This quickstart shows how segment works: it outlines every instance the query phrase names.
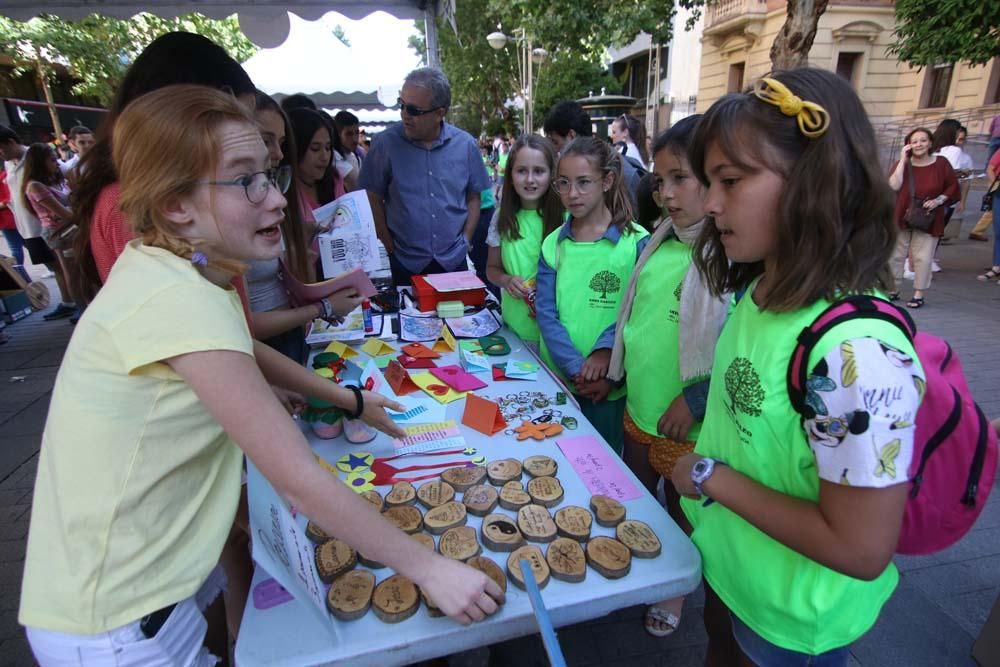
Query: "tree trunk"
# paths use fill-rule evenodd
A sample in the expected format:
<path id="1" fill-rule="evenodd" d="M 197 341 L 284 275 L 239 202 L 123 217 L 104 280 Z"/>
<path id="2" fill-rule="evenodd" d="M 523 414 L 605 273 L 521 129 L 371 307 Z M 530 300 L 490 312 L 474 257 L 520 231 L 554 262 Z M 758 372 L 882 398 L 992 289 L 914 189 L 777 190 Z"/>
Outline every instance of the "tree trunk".
<path id="1" fill-rule="evenodd" d="M 830 0 L 787 0 L 786 20 L 775 39 L 769 52 L 773 70 L 788 70 L 806 65 L 816 33 L 819 18 L 826 10 Z"/>

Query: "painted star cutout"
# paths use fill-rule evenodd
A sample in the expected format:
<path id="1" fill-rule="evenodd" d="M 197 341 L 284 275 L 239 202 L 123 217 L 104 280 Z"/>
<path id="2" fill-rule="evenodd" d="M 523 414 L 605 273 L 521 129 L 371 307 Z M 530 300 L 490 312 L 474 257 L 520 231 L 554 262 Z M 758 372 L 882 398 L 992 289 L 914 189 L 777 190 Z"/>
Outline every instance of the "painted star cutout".
<path id="1" fill-rule="evenodd" d="M 467 447 L 461 452 L 465 455 L 470 456 L 476 455 L 477 451 L 475 448 L 471 447 Z"/>
<path id="2" fill-rule="evenodd" d="M 340 457 L 337 462 L 337 467 L 341 470 L 349 473 L 369 469 L 375 457 L 371 453 L 363 452 L 355 452 Z"/>

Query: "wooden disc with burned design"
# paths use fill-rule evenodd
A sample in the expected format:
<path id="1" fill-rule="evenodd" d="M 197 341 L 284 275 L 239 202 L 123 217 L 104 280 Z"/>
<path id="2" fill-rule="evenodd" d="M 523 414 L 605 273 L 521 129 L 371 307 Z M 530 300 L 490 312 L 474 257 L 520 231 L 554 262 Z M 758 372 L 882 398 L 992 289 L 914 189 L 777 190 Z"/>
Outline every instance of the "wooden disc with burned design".
<path id="1" fill-rule="evenodd" d="M 410 505 L 402 505 L 404 506 L 391 507 L 384 512 L 384 516 L 398 527 L 404 532 L 411 534 L 418 532 L 423 528 L 423 518 L 419 509 Z"/>
<path id="2" fill-rule="evenodd" d="M 519 460 L 511 458 L 492 461 L 487 466 L 487 471 L 490 483 L 496 486 L 502 486 L 508 482 L 520 480 L 522 476 L 522 466 Z"/>
<path id="3" fill-rule="evenodd" d="M 589 540 L 593 521 L 591 513 L 582 507 L 568 506 L 557 511 L 553 517 L 558 530 L 559 535 L 582 542 Z"/>
<path id="4" fill-rule="evenodd" d="M 414 505 L 416 502 L 417 494 L 415 489 L 411 483 L 404 481 L 396 483 L 385 497 L 385 505 L 389 507 L 395 507 L 407 505 Z"/>
<path id="5" fill-rule="evenodd" d="M 466 466 L 464 467 L 455 467 L 449 468 L 442 472 L 441 478 L 453 487 L 456 492 L 463 492 L 475 485 L 482 483 L 486 477 L 487 473 L 485 468 L 481 466 Z"/>
<path id="6" fill-rule="evenodd" d="M 357 556 L 356 551 L 344 542 L 336 539 L 330 539 L 315 548 L 315 562 L 318 575 L 323 583 L 330 584 L 338 577 L 354 568 L 357 563 Z"/>
<path id="7" fill-rule="evenodd" d="M 432 534 L 439 535 L 454 527 L 464 525 L 467 520 L 467 512 L 464 505 L 456 501 L 452 501 L 428 510 L 424 517 L 424 525 L 427 531 Z"/>
<path id="8" fill-rule="evenodd" d="M 492 486 L 484 484 L 479 484 L 465 491 L 462 501 L 469 513 L 478 516 L 484 516 L 492 512 L 496 507 L 498 503 L 498 491 Z"/>
<path id="9" fill-rule="evenodd" d="M 549 476 L 543 476 L 531 479 L 527 485 L 527 491 L 533 502 L 544 507 L 553 507 L 559 504 L 562 500 L 564 496 L 564 491 L 562 486 L 557 478 Z"/>
<path id="10" fill-rule="evenodd" d="M 360 493 L 361 496 L 375 507 L 377 511 L 382 512 L 385 508 L 385 504 L 383 499 L 379 492 L 373 489 Z"/>
<path id="11" fill-rule="evenodd" d="M 554 476 L 556 475 L 558 468 L 557 462 L 549 456 L 541 455 L 536 455 L 525 458 L 522 463 L 524 471 L 533 477 Z"/>
<path id="12" fill-rule="evenodd" d="M 416 585 L 404 576 L 395 574 L 382 581 L 375 587 L 372 597 L 372 608 L 380 620 L 387 623 L 398 623 L 412 616 L 418 609 L 420 602 L 420 597 Z"/>
<path id="13" fill-rule="evenodd" d="M 482 571 L 496 583 L 502 592 L 506 594 L 507 588 L 507 578 L 503 571 L 497 563 L 488 557 L 482 556 L 476 556 L 467 560 L 466 563 L 475 569 Z"/>
<path id="14" fill-rule="evenodd" d="M 528 545 L 519 548 L 511 553 L 507 561 L 507 573 L 509 578 L 518 588 L 525 590 L 525 584 L 520 565 L 522 559 L 528 561 L 537 584 L 540 589 L 545 587 L 550 578 L 550 569 L 540 548 L 534 545 Z"/>
<path id="15" fill-rule="evenodd" d="M 463 561 L 481 554 L 481 547 L 478 541 L 475 528 L 468 526 L 460 526 L 446 530 L 439 540 L 439 550 L 442 556 Z"/>
<path id="16" fill-rule="evenodd" d="M 417 492 L 417 497 L 420 503 L 428 509 L 436 507 L 455 500 L 455 490 L 451 485 L 444 481 L 439 479 L 435 479 L 420 486 Z"/>
<path id="17" fill-rule="evenodd" d="M 586 550 L 587 563 L 605 577 L 609 579 L 615 579 L 623 577 L 630 571 L 631 555 L 629 548 L 617 540 L 606 536 L 598 536 L 593 538 L 587 543 Z"/>
<path id="18" fill-rule="evenodd" d="M 627 520 L 620 523 L 616 529 L 616 538 L 628 547 L 634 557 L 639 558 L 656 558 L 661 552 L 661 542 L 652 530 L 646 523 L 636 520 Z"/>
<path id="19" fill-rule="evenodd" d="M 327 593 L 326 600 L 326 608 L 338 619 L 344 621 L 356 620 L 364 616 L 370 607 L 372 596 L 375 586 L 375 577 L 371 572 L 364 570 L 354 570 L 346 573 L 335 581 Z"/>
<path id="20" fill-rule="evenodd" d="M 548 546 L 546 553 L 546 560 L 551 570 L 552 576 L 560 580 L 572 583 L 578 583 L 584 581 L 587 567 L 586 556 L 582 547 L 578 541 L 560 536 Z"/>
<path id="21" fill-rule="evenodd" d="M 508 516 L 501 514 L 491 514 L 483 519 L 481 530 L 483 544 L 492 551 L 510 552 L 516 549 L 524 544 L 524 538 L 515 522 Z"/>
<path id="22" fill-rule="evenodd" d="M 531 497 L 524 488 L 520 481 L 510 481 L 501 488 L 499 495 L 499 502 L 500 506 L 507 510 L 516 511 L 528 504 L 531 504 Z"/>
<path id="23" fill-rule="evenodd" d="M 599 525 L 606 527 L 614 527 L 624 519 L 626 515 L 626 509 L 620 502 L 604 495 L 596 495 L 591 497 L 590 507 L 594 514 Z"/>
<path id="24" fill-rule="evenodd" d="M 530 504 L 521 508 L 518 512 L 517 524 L 522 534 L 528 541 L 545 543 L 553 541 L 557 534 L 557 527 L 547 509 L 539 505 Z"/>
<path id="25" fill-rule="evenodd" d="M 306 529 L 306 535 L 309 540 L 318 545 L 321 544 L 331 537 L 316 524 L 311 520 L 307 522 Z"/>

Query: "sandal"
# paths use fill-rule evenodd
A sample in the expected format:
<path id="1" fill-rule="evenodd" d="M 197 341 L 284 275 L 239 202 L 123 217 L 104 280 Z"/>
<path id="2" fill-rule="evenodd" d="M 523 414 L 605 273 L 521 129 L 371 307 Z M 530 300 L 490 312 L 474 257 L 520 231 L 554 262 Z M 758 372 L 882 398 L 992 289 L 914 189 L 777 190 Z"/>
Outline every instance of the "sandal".
<path id="1" fill-rule="evenodd" d="M 676 615 L 668 611 L 656 606 L 650 606 L 647 609 L 644 619 L 644 628 L 650 635 L 660 638 L 666 637 L 674 633 L 677 629 L 681 619 Z M 661 623 L 667 626 L 666 630 L 655 627 L 657 622 Z"/>
<path id="2" fill-rule="evenodd" d="M 898 301 L 900 297 L 900 293 L 898 292 L 892 292 L 887 295 L 890 302 L 894 302 Z"/>
<path id="3" fill-rule="evenodd" d="M 977 276 L 977 280 L 984 282 L 1000 278 L 1000 272 L 994 268 L 991 268 L 983 274 Z"/>
<path id="4" fill-rule="evenodd" d="M 918 309 L 924 306 L 924 298 L 913 298 L 905 304 L 909 309 Z"/>

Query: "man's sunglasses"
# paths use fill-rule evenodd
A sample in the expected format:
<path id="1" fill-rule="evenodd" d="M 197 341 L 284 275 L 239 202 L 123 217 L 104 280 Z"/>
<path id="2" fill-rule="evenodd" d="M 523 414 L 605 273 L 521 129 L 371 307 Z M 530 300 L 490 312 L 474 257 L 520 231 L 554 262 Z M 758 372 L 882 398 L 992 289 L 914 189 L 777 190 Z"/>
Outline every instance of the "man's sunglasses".
<path id="1" fill-rule="evenodd" d="M 409 116 L 414 117 L 418 117 L 440 109 L 442 107 L 434 107 L 427 109 L 421 109 L 413 104 L 405 103 L 401 98 L 397 98 L 397 106 Z"/>

